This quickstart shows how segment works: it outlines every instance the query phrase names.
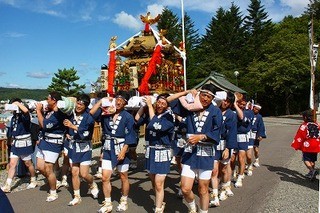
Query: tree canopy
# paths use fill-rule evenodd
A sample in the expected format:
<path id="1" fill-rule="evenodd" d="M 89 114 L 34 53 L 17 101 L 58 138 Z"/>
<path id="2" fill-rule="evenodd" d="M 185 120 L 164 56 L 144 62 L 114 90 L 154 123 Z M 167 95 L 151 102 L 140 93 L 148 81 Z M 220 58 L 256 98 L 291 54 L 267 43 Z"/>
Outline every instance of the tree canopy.
<path id="1" fill-rule="evenodd" d="M 85 85 L 79 85 L 79 84 L 75 82 L 81 78 L 77 76 L 77 72 L 73 67 L 69 69 L 58 69 L 58 73 L 53 74 L 56 75 L 52 78 L 52 82 L 47 89 L 49 92 L 54 91 L 60 92 L 61 95 L 66 96 L 76 96 L 83 92 L 83 89 L 85 89 Z"/>

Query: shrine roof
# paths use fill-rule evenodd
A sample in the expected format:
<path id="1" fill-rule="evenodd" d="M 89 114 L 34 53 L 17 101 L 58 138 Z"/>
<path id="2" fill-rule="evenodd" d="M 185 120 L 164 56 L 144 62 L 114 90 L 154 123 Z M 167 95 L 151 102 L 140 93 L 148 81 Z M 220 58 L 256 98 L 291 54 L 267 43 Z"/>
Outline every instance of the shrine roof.
<path id="1" fill-rule="evenodd" d="M 216 87 L 224 91 L 236 92 L 240 92 L 240 93 L 244 94 L 248 93 L 246 91 L 233 84 L 226 79 L 224 75 L 216 72 L 212 72 L 210 76 L 209 76 L 200 83 L 194 87 L 194 89 L 198 89 L 202 87 L 205 84 L 211 83 Z"/>

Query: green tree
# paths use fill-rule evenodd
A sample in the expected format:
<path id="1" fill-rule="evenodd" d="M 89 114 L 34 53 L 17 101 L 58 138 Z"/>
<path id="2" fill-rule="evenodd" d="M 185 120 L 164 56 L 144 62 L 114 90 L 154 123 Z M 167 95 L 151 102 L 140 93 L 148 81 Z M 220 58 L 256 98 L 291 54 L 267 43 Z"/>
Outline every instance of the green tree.
<path id="1" fill-rule="evenodd" d="M 261 5 L 261 0 L 251 0 L 251 4 L 249 6 L 247 10 L 248 10 L 249 14 L 245 17 L 244 24 L 248 33 L 248 37 L 247 42 L 249 47 L 248 50 L 249 60 L 255 58 L 260 58 L 261 56 L 261 46 L 268 41 L 269 37 L 273 34 L 273 24 L 271 20 L 272 19 L 268 19 L 268 15 L 265 11 L 264 7 L 265 6 Z"/>
<path id="2" fill-rule="evenodd" d="M 274 115 L 296 113 L 305 109 L 308 107 L 309 94 L 310 88 L 310 72 L 308 48 L 307 27 L 307 20 L 302 18 L 286 17 L 283 21 L 276 25 L 275 32 L 270 38 L 262 47 L 262 54 L 264 54 L 264 60 L 254 60 L 252 64 L 248 67 L 249 73 L 246 79 L 247 84 L 244 85 L 244 89 L 248 91 L 250 96 L 256 96 L 258 102 L 263 104 L 269 112 L 268 114 L 276 114 Z"/>
<path id="3" fill-rule="evenodd" d="M 319 28 L 320 16 L 320 0 L 310 0 L 307 8 L 302 17 L 307 19 L 309 21 L 313 20 L 314 38 L 314 43 L 318 43 L 316 42 L 320 41 L 320 32 Z"/>
<path id="4" fill-rule="evenodd" d="M 80 85 L 75 82 L 81 78 L 77 76 L 77 71 L 76 71 L 73 66 L 71 69 L 64 69 L 66 68 L 62 69 L 64 70 L 58 69 L 58 73 L 54 73 L 55 77 L 52 78 L 52 82 L 47 89 L 49 92 L 54 91 L 60 92 L 61 95 L 66 96 L 76 96 L 83 92 L 83 89 L 85 89 L 85 85 Z"/>
<path id="5" fill-rule="evenodd" d="M 309 3 L 304 14 L 305 15 L 312 17 L 318 20 L 320 20 L 320 1 L 318 0 L 309 0 Z"/>
<path id="6" fill-rule="evenodd" d="M 179 19 L 177 15 L 172 12 L 173 11 L 167 8 L 169 7 L 165 7 L 162 12 L 160 20 L 159 19 L 157 27 L 158 31 L 163 30 L 167 30 L 167 32 L 165 35 L 166 38 L 176 46 L 178 46 L 180 41 L 179 40 L 180 28 L 179 23 Z"/>
<path id="7" fill-rule="evenodd" d="M 245 29 L 243 26 L 243 18 L 238 7 L 232 3 L 231 7 L 227 10 L 224 10 L 221 6 L 217 11 L 215 16 L 211 20 L 206 29 L 206 33 L 203 37 L 199 46 L 199 63 L 199 72 L 202 71 L 204 76 L 208 76 L 212 71 L 216 71 L 225 75 L 229 79 L 235 80 L 233 72 L 236 70 L 244 70 L 247 64 L 245 62 L 244 58 L 246 57 L 245 34 Z"/>

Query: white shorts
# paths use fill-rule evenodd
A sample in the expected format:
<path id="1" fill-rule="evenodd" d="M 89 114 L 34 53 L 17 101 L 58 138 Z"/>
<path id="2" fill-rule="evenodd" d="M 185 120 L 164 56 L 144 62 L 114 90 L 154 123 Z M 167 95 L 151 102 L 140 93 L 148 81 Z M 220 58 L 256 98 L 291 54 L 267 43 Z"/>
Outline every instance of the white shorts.
<path id="1" fill-rule="evenodd" d="M 10 153 L 10 158 L 19 158 L 20 156 L 21 160 L 25 161 L 30 160 L 31 160 L 32 156 L 32 154 L 28 155 L 24 155 L 18 156 L 13 154 L 13 152 Z"/>
<path id="2" fill-rule="evenodd" d="M 104 160 L 103 158 L 102 163 L 102 169 L 109 170 L 113 170 L 112 165 L 110 160 Z M 116 166 L 118 172 L 127 172 L 129 169 L 129 164 L 124 164 Z"/>
<path id="3" fill-rule="evenodd" d="M 167 176 L 167 174 L 156 174 L 154 175 L 161 176 Z M 151 171 L 147 170 L 147 173 L 150 174 L 150 172 Z"/>
<path id="4" fill-rule="evenodd" d="M 84 161 L 79 164 L 81 165 L 89 165 L 90 166 L 92 162 L 90 161 Z M 72 164 L 73 163 L 71 158 L 69 158 L 69 163 Z"/>
<path id="5" fill-rule="evenodd" d="M 211 178 L 212 170 L 193 169 L 191 169 L 189 165 L 184 165 L 186 164 L 182 165 L 182 171 L 181 176 L 189 177 L 194 179 L 197 173 L 198 178 L 201 180 L 210 180 Z"/>
<path id="6" fill-rule="evenodd" d="M 57 160 L 59 156 L 59 153 L 51 152 L 52 151 L 42 150 L 38 149 L 36 156 L 37 158 L 44 159 L 45 162 L 53 163 L 54 164 Z"/>

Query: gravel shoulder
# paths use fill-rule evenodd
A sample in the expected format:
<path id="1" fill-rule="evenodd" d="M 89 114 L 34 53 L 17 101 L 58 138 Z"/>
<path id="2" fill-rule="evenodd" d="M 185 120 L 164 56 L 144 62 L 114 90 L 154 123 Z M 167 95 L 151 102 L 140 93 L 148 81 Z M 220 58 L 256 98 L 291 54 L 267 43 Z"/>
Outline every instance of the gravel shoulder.
<path id="1" fill-rule="evenodd" d="M 319 201 L 320 197 L 319 190 L 319 180 L 311 181 L 303 176 L 308 172 L 302 160 L 301 152 L 297 151 L 288 162 L 285 168 L 275 167 L 273 172 L 277 173 L 280 177 L 280 182 L 274 186 L 272 190 L 267 194 L 265 200 L 265 205 L 258 212 L 268 212 L 272 213 L 277 212 L 296 213 L 297 212 L 304 213 L 319 212 Z"/>

